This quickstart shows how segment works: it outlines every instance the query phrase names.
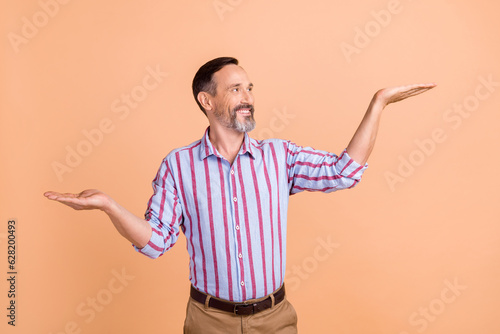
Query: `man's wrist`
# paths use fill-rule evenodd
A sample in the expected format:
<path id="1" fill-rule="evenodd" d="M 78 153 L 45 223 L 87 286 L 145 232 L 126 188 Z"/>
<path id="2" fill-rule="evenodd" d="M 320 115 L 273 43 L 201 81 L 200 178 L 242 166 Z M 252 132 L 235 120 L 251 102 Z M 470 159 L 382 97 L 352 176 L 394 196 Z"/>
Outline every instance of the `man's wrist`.
<path id="1" fill-rule="evenodd" d="M 372 108 L 380 110 L 382 110 L 389 104 L 384 96 L 383 97 L 382 90 L 378 90 L 374 95 L 371 102 Z"/>
<path id="2" fill-rule="evenodd" d="M 372 115 L 375 116 L 380 117 L 382 112 L 386 106 L 387 105 L 383 97 L 379 96 L 375 94 L 372 99 L 368 108 L 367 113 Z"/>
<path id="3" fill-rule="evenodd" d="M 101 207 L 101 211 L 102 211 L 109 215 L 107 216 L 112 216 L 117 211 L 118 207 L 117 203 L 110 197 L 106 195 L 106 199 L 105 200 L 102 209 Z"/>

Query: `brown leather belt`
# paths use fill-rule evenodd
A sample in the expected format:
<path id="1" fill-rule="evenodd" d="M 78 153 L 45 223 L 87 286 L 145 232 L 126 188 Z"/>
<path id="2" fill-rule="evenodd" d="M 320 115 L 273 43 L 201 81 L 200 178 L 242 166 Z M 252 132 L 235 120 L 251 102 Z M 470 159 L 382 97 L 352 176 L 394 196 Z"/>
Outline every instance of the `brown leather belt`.
<path id="1" fill-rule="evenodd" d="M 224 311 L 238 315 L 250 315 L 255 314 L 264 310 L 271 308 L 272 304 L 272 300 L 270 296 L 269 297 L 261 301 L 253 303 L 237 303 L 226 301 L 218 300 L 220 299 L 210 298 L 208 302 L 208 306 Z M 204 305 L 209 295 L 199 291 L 192 286 L 191 285 L 191 290 L 190 295 L 193 299 L 199 302 Z M 273 303 L 276 305 L 280 303 L 284 299 L 285 295 L 285 289 L 283 284 L 280 289 L 273 294 L 275 302 Z"/>

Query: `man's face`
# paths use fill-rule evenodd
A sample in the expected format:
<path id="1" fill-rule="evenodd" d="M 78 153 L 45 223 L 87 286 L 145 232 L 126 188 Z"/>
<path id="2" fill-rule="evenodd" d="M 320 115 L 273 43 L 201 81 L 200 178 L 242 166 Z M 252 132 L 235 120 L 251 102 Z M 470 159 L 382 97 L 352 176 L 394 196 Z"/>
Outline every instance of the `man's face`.
<path id="1" fill-rule="evenodd" d="M 234 129 L 240 132 L 248 132 L 255 128 L 255 121 L 253 116 L 254 112 L 254 100 L 252 91 L 253 85 L 250 81 L 245 71 L 239 66 L 231 64 L 224 67 L 213 75 L 213 79 L 217 87 L 215 96 L 213 97 L 214 105 L 213 113 L 217 121 L 222 125 L 229 128 Z"/>

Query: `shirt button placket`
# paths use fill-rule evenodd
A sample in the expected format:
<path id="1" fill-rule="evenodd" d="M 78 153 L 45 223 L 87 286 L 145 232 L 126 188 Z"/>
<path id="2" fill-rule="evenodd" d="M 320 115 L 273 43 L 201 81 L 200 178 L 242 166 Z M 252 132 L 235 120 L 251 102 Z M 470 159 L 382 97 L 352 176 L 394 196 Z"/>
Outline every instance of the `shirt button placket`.
<path id="1" fill-rule="evenodd" d="M 234 220 L 235 228 L 235 237 L 238 245 L 237 252 L 238 265 L 239 269 L 240 286 L 243 288 L 245 286 L 243 274 L 243 267 L 244 265 L 243 260 L 243 256 L 240 242 L 241 236 L 240 226 L 238 221 Z M 236 195 L 237 193 L 237 185 L 234 167 L 232 167 L 230 171 L 231 187 L 231 191 L 232 199 L 234 204 L 233 207 L 234 211 L 238 211 L 238 199 Z M 236 218 L 235 212 L 232 216 Z"/>

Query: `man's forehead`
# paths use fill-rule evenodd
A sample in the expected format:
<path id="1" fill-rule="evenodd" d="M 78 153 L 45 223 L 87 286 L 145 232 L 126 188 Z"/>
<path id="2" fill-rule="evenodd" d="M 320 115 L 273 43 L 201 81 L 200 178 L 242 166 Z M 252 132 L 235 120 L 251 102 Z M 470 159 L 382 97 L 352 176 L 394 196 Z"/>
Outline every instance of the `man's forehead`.
<path id="1" fill-rule="evenodd" d="M 248 76 L 245 70 L 241 67 L 237 65 L 231 64 L 225 66 L 220 70 L 213 74 L 218 84 L 222 84 L 226 86 L 241 84 L 251 84 L 249 80 Z"/>

